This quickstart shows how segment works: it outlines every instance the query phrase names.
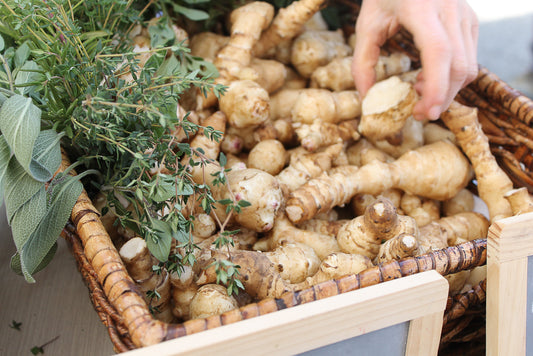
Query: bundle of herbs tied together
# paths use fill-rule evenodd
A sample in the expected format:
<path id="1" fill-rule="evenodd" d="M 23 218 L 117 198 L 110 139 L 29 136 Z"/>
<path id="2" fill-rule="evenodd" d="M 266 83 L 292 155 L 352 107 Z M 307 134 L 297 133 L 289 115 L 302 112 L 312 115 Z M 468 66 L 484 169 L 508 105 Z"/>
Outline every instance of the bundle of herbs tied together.
<path id="1" fill-rule="evenodd" d="M 186 142 L 176 142 L 172 133 L 178 131 L 193 137 L 200 129 L 209 140 L 219 141 L 222 133 L 210 127 L 201 127 L 179 114 L 179 97 L 191 88 L 222 95 L 226 87 L 213 83 L 219 72 L 212 64 L 192 55 L 172 27 L 176 21 L 195 25 L 199 28 L 216 25 L 217 20 L 242 3 L 238 1 L 185 0 L 181 1 L 53 0 L 30 1 L 0 0 L 0 187 L 17 252 L 11 261 L 11 267 L 32 283 L 34 274 L 48 264 L 56 251 L 58 238 L 82 189 L 81 179 L 89 193 L 104 192 L 107 204 L 102 213 L 112 209 L 118 218 L 117 223 L 144 238 L 151 253 L 170 271 L 180 272 L 183 265 L 194 265 L 194 245 L 190 236 L 192 220 L 181 212 L 188 199 L 196 199 L 208 214 L 215 201 L 208 186 L 193 183 L 182 160 L 184 156 L 200 158 L 189 162 L 193 165 L 204 165 L 201 150 L 196 151 Z M 150 47 L 148 60 L 140 66 L 139 52 L 133 52 L 132 33 L 149 22 Z M 238 271 L 229 261 L 217 267 L 217 272 L 232 291 L 241 283 L 233 277 Z M 56 174 L 61 162 L 61 146 L 67 152 L 72 165 L 66 171 Z M 231 231 L 223 232 L 215 243 L 219 247 L 231 243 Z M 225 201 L 228 211 L 237 211 L 247 203 L 243 200 L 239 203 Z M 163 162 L 168 163 L 164 174 L 150 174 L 150 170 Z M 225 184 L 226 169 L 222 166 L 216 177 L 218 184 Z M 169 254 L 174 238 L 184 254 Z M 80 175 L 68 174 L 74 166 Z"/>

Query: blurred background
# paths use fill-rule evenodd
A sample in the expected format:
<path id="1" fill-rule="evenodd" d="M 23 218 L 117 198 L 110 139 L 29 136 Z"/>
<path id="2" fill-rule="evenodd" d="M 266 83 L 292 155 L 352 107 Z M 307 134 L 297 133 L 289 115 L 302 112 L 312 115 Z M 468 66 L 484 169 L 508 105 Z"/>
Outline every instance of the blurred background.
<path id="1" fill-rule="evenodd" d="M 46 347 L 46 354 L 55 355 L 109 355 L 113 353 L 113 348 L 106 330 L 100 321 L 89 300 L 88 291 L 77 272 L 73 258 L 70 254 L 63 239 L 59 239 L 59 250 L 51 265 L 38 275 L 38 283 L 30 285 L 9 270 L 9 259 L 15 250 L 6 220 L 4 206 L 0 207 L 0 302 L 1 306 L 0 321 L 0 355 L 30 354 L 31 347 L 59 338 Z M 529 97 L 533 99 L 533 1 L 529 0 L 467 0 L 480 19 L 480 31 L 478 53 L 478 62 L 509 84 Z M 14 321 L 22 323 L 21 331 L 17 331 L 10 327 Z"/>
<path id="2" fill-rule="evenodd" d="M 533 98 L 533 2 L 524 0 L 510 0 L 504 1 L 488 0 L 467 0 L 477 14 L 480 22 L 480 31 L 478 51 L 478 62 L 487 68 L 513 87 L 519 90 L 529 98 Z"/>

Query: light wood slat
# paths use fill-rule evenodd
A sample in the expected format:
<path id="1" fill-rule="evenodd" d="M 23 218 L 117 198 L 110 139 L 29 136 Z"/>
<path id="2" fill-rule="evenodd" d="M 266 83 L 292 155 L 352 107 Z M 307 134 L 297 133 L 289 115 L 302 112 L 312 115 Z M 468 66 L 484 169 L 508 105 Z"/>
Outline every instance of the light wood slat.
<path id="1" fill-rule="evenodd" d="M 487 355 L 525 355 L 526 349 L 527 288 L 528 280 L 532 278 L 528 273 L 528 256 L 533 254 L 533 212 L 500 220 L 494 223 L 490 229 L 487 244 L 487 288 L 486 311 L 487 319 L 486 336 Z"/>
<path id="2" fill-rule="evenodd" d="M 438 348 L 442 323 L 442 317 L 448 293 L 448 282 L 434 270 L 423 273 L 383 283 L 370 287 L 279 311 L 278 312 L 220 327 L 133 351 L 123 354 L 130 356 L 153 355 L 232 355 L 239 354 L 252 355 L 271 354 L 290 355 L 309 350 L 367 333 L 406 321 L 420 319 L 416 321 L 412 335 L 423 329 L 427 334 L 423 336 L 435 341 L 435 345 L 419 340 L 410 345 L 410 355 L 436 355 Z"/>

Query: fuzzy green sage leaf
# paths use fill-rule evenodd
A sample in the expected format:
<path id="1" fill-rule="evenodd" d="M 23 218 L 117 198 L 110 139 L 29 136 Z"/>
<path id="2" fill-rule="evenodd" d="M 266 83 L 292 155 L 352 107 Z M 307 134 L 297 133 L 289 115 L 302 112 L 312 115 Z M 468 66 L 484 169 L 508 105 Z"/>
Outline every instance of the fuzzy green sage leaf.
<path id="1" fill-rule="evenodd" d="M 163 221 L 154 219 L 150 222 L 152 223 L 152 228 L 154 232 L 146 236 L 146 240 L 147 246 L 149 250 L 159 261 L 163 262 L 167 261 L 169 256 L 170 252 L 172 237 L 172 230 L 169 224 Z"/>
<path id="2" fill-rule="evenodd" d="M 206 20 L 209 18 L 209 14 L 205 11 L 188 8 L 181 6 L 175 3 L 171 3 L 175 11 L 194 21 L 199 21 Z"/>
<path id="3" fill-rule="evenodd" d="M 35 269 L 34 274 L 45 268 L 52 260 L 57 250 L 57 243 L 55 243 L 46 255 L 45 257 L 39 266 Z M 10 267 L 12 271 L 19 275 L 23 275 L 22 268 L 20 260 L 20 256 L 18 252 L 16 252 L 12 257 L 10 263 Z"/>
<path id="4" fill-rule="evenodd" d="M 32 103 L 32 99 L 24 97 L 20 95 L 13 95 L 5 101 L 0 109 L 0 129 L 6 141 L 12 150 L 15 156 L 25 170 L 31 174 L 29 167 L 32 159 L 34 144 L 40 132 L 41 118 L 41 110 Z"/>
<path id="5" fill-rule="evenodd" d="M 34 146 L 32 160 L 29 168 L 32 175 L 35 179 L 42 182 L 46 182 L 50 180 L 59 167 L 61 162 L 61 157 L 60 140 L 63 135 L 59 135 L 53 130 L 46 130 L 41 132 L 40 131 Z"/>
<path id="6" fill-rule="evenodd" d="M 44 187 L 44 184 L 32 178 L 23 168 L 16 159 L 11 159 L 8 165 L 4 185 L 5 183 L 5 203 L 8 222 L 11 225 L 14 214 L 20 208 L 34 196 L 40 189 Z"/>
<path id="7" fill-rule="evenodd" d="M 7 170 L 10 158 L 11 158 L 11 151 L 8 145 L 3 136 L 0 136 L 0 202 L 4 201 L 3 200 L 4 188 L 4 180 Z"/>
<path id="8" fill-rule="evenodd" d="M 35 194 L 13 214 L 11 221 L 11 226 L 13 238 L 18 251 L 22 249 L 45 215 L 47 210 L 47 196 L 44 184 L 43 184 L 36 194 Z"/>
<path id="9" fill-rule="evenodd" d="M 51 200 L 45 216 L 40 220 L 39 224 L 28 240 L 19 252 L 21 261 L 22 271 L 27 282 L 35 282 L 32 276 L 45 261 L 50 250 L 57 240 L 70 215 L 74 205 L 82 191 L 82 185 L 76 177 L 68 176 L 61 176 L 52 181 L 48 189 Z"/>

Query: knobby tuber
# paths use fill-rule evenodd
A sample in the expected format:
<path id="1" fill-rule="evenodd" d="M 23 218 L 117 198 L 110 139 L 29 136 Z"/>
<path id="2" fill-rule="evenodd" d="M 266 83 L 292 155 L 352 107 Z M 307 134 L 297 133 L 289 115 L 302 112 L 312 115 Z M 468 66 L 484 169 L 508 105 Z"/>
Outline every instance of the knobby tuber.
<path id="1" fill-rule="evenodd" d="M 310 219 L 318 213 L 329 210 L 336 206 L 345 204 L 357 193 L 378 194 L 390 188 L 399 188 L 407 192 L 432 199 L 443 200 L 451 198 L 466 186 L 471 177 L 470 167 L 466 159 L 456 146 L 446 141 L 440 141 L 433 144 L 424 146 L 406 153 L 394 162 L 387 164 L 375 160 L 360 168 L 353 166 L 336 167 L 331 173 L 311 180 L 290 194 L 286 208 L 287 215 L 292 222 L 297 223 Z M 447 164 L 435 165 L 435 162 L 447 162 Z"/>
<path id="2" fill-rule="evenodd" d="M 283 189 L 284 193 L 287 193 L 296 189 L 304 184 L 311 179 L 319 176 L 324 172 L 328 171 L 332 166 L 332 162 L 339 154 L 343 147 L 341 143 L 327 147 L 322 151 L 311 153 L 296 153 L 291 155 L 290 162 L 288 166 L 279 173 L 276 177 Z"/>
<path id="3" fill-rule="evenodd" d="M 302 147 L 311 152 L 313 152 L 322 147 L 329 146 L 338 143 L 349 142 L 353 140 L 358 140 L 360 136 L 357 130 L 358 120 L 351 120 L 343 121 L 338 124 L 329 123 L 318 119 L 311 124 L 303 124 L 295 129 L 297 135 Z"/>
<path id="4" fill-rule="evenodd" d="M 253 49 L 254 53 L 257 57 L 261 57 L 272 48 L 284 41 L 289 40 L 298 35 L 302 27 L 320 8 L 324 0 L 300 0 L 292 3 L 292 4 L 285 8 L 280 9 L 278 13 L 266 31 L 262 34 L 260 39 L 255 45 Z"/>
<path id="5" fill-rule="evenodd" d="M 412 85 L 406 82 L 402 82 L 396 75 L 375 84 L 370 88 L 362 103 L 362 109 L 361 122 L 359 126 L 359 132 L 363 135 L 373 140 L 378 140 L 391 139 L 402 130 L 407 120 L 412 114 L 412 110 L 416 101 L 417 97 L 416 91 Z"/>
<path id="6" fill-rule="evenodd" d="M 511 190 L 507 192 L 504 196 L 509 202 L 511 206 L 514 215 L 524 214 L 529 212 L 533 212 L 533 199 L 530 195 L 526 187 L 522 187 L 520 188 Z"/>
<path id="7" fill-rule="evenodd" d="M 337 123 L 344 120 L 355 119 L 361 115 L 361 102 L 358 92 L 354 91 L 331 92 L 325 89 L 303 89 L 298 91 L 298 95 L 292 105 L 290 116 L 293 122 L 307 124 L 311 124 L 317 119 L 324 122 Z"/>
<path id="8" fill-rule="evenodd" d="M 264 140 L 255 145 L 250 151 L 248 158 L 248 167 L 262 170 L 274 176 L 281 172 L 287 160 L 288 155 L 282 143 L 277 140 Z"/>
<path id="9" fill-rule="evenodd" d="M 264 249 L 271 250 L 286 243 L 302 243 L 310 246 L 321 260 L 331 253 L 340 251 L 339 245 L 336 238 L 333 236 L 316 232 L 300 229 L 291 224 L 287 217 L 281 214 L 276 217 L 274 228 L 270 231 L 265 239 L 259 241 L 254 245 L 254 249 Z"/>
<path id="10" fill-rule="evenodd" d="M 299 283 L 303 281 L 308 277 L 316 273 L 319 267 L 320 260 L 313 249 L 309 246 L 301 243 L 286 243 L 269 252 L 264 253 L 272 263 L 274 263 L 282 278 L 283 278 L 291 283 Z"/>
<path id="11" fill-rule="evenodd" d="M 393 238 L 388 240 L 381 245 L 377 256 L 376 257 L 374 262 L 377 264 L 395 260 L 399 260 L 406 257 L 413 256 L 416 254 L 418 247 L 418 236 L 415 236 L 412 234 L 403 233 Z"/>
<path id="12" fill-rule="evenodd" d="M 274 225 L 274 217 L 282 205 L 283 201 L 283 194 L 278 182 L 273 176 L 263 171 L 251 168 L 240 170 L 227 172 L 227 185 L 218 185 L 213 188 L 213 195 L 218 201 L 228 199 L 235 201 L 244 200 L 252 205 L 243 207 L 240 213 L 234 215 L 234 219 L 243 226 L 258 232 L 265 232 L 271 230 Z M 227 218 L 226 207 L 219 202 L 216 202 L 214 212 L 222 222 Z"/>
<path id="13" fill-rule="evenodd" d="M 242 250 L 232 252 L 230 256 L 225 253 L 218 252 L 214 250 L 208 250 L 198 260 L 198 264 L 202 271 L 196 282 L 201 285 L 213 283 L 217 280 L 216 275 L 216 271 L 213 262 L 219 260 L 228 260 L 240 266 L 238 278 L 242 283 L 246 292 L 251 296 L 256 298 L 263 299 L 269 297 L 280 297 L 283 293 L 293 289 L 290 283 L 282 278 L 277 269 L 274 263 L 271 262 L 265 254 L 255 251 L 246 251 Z"/>
<path id="14" fill-rule="evenodd" d="M 204 318 L 214 315 L 222 314 L 227 311 L 232 310 L 238 307 L 236 299 L 228 294 L 226 288 L 217 284 L 208 284 L 200 287 L 195 294 L 190 302 L 190 315 L 191 319 Z"/>
<path id="15" fill-rule="evenodd" d="M 337 235 L 337 240 L 342 252 L 364 255 L 373 260 L 378 255 L 382 241 L 391 239 L 402 234 L 408 234 L 417 237 L 419 232 L 415 221 L 410 217 L 397 214 L 396 209 L 388 199 L 380 198 L 367 207 L 364 215 L 356 217 L 341 227 Z"/>
<path id="16" fill-rule="evenodd" d="M 148 305 L 154 309 L 154 317 L 165 322 L 170 322 L 173 318 L 172 309 L 170 303 L 170 280 L 168 272 L 163 269 L 161 273 L 155 273 L 151 267 L 156 264 L 155 258 L 150 253 L 147 247 L 145 240 L 139 237 L 135 237 L 125 243 L 119 251 L 119 253 L 130 275 L 135 281 L 139 287 Z M 155 291 L 157 296 L 147 294 L 151 291 Z"/>
<path id="17" fill-rule="evenodd" d="M 302 76 L 308 78 L 312 75 L 313 71 L 319 67 L 325 65 L 334 58 L 340 58 L 348 56 L 352 53 L 352 49 L 345 42 L 341 31 L 306 31 L 295 39 L 292 45 L 291 56 L 291 63 Z"/>
<path id="18" fill-rule="evenodd" d="M 310 86 L 313 87 L 329 89 L 336 91 L 355 89 L 355 83 L 352 74 L 352 67 L 353 58 L 349 56 L 342 58 L 335 58 L 326 65 L 318 68 L 312 73 L 311 78 Z M 408 71 L 411 65 L 410 57 L 402 53 L 394 53 L 388 56 L 379 56 L 378 61 L 375 67 L 376 82 L 383 80 L 395 75 Z"/>
<path id="19" fill-rule="evenodd" d="M 455 135 L 458 143 L 472 164 L 476 177 L 478 190 L 480 198 L 486 203 L 490 214 L 491 221 L 511 216 L 512 212 L 511 206 L 504 196 L 509 191 L 514 187 L 510 179 L 498 165 L 495 158 L 491 153 L 487 136 L 483 132 L 477 116 L 477 109 L 465 106 L 459 103 L 454 101 L 449 107 L 441 116 L 442 120 L 446 125 Z"/>
<path id="20" fill-rule="evenodd" d="M 263 123 L 270 117 L 269 96 L 267 91 L 254 81 L 248 80 L 236 80 L 229 84 L 227 91 L 220 99 L 220 109 L 227 115 L 229 124 L 237 128 L 241 128 L 256 127 Z"/>
<path id="21" fill-rule="evenodd" d="M 474 194 L 467 189 L 463 189 L 456 195 L 450 199 L 443 202 L 442 207 L 442 212 L 444 216 L 449 216 L 464 212 L 473 211 L 474 209 Z"/>
<path id="22" fill-rule="evenodd" d="M 309 277 L 304 281 L 294 287 L 296 290 L 300 290 L 330 280 L 352 274 L 356 274 L 368 268 L 373 267 L 372 261 L 367 257 L 362 255 L 337 252 L 329 255 L 321 262 L 317 272 L 313 276 Z"/>

